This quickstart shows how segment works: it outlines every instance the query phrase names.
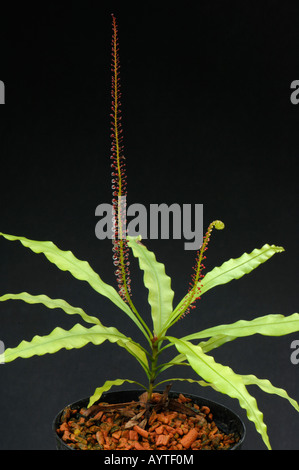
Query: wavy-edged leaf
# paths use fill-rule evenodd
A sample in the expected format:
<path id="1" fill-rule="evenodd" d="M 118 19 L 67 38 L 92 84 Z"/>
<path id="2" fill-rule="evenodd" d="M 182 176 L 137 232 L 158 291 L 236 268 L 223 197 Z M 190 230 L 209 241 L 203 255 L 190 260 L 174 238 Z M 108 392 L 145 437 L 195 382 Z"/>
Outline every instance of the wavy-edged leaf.
<path id="1" fill-rule="evenodd" d="M 93 316 L 87 314 L 80 308 L 71 306 L 69 303 L 62 299 L 52 299 L 47 296 L 43 294 L 39 295 L 32 295 L 26 292 L 15 294 L 6 294 L 0 297 L 0 301 L 13 300 L 21 300 L 29 304 L 37 304 L 41 303 L 50 309 L 58 308 L 62 309 L 66 313 L 71 315 L 76 314 L 80 315 L 82 319 L 88 323 L 97 324 L 102 325 L 99 319 Z"/>
<path id="2" fill-rule="evenodd" d="M 236 339 L 236 337 L 224 335 L 218 335 L 210 338 L 208 339 L 210 340 L 200 342 L 199 345 L 205 353 L 206 353 L 221 346 L 226 343 L 232 341 Z"/>
<path id="3" fill-rule="evenodd" d="M 103 281 L 100 277 L 91 267 L 87 261 L 83 261 L 76 258 L 71 251 L 66 251 L 60 250 L 52 241 L 37 241 L 28 239 L 24 237 L 9 235 L 0 232 L 0 235 L 10 241 L 20 241 L 22 245 L 30 249 L 35 253 L 43 253 L 47 259 L 58 267 L 61 271 L 69 271 L 76 279 L 88 282 L 93 289 L 102 295 L 108 298 L 118 307 L 128 315 L 140 329 L 147 338 L 148 336 L 140 322 L 136 317 L 129 307 L 122 299 L 115 289 Z"/>
<path id="4" fill-rule="evenodd" d="M 198 344 L 202 349 L 204 353 L 206 353 L 210 351 L 219 347 L 227 342 L 233 341 L 237 337 L 232 337 L 224 335 L 220 335 L 218 336 L 214 336 L 210 338 L 206 341 L 203 341 Z M 179 354 L 172 359 L 167 363 L 160 368 L 160 372 L 161 372 L 173 366 L 178 365 L 182 365 L 186 360 L 186 356 L 183 354 Z"/>
<path id="5" fill-rule="evenodd" d="M 266 244 L 260 249 L 255 249 L 250 253 L 245 253 L 240 257 L 236 259 L 231 259 L 223 263 L 220 267 L 216 267 L 206 274 L 200 283 L 202 285 L 201 290 L 201 295 L 217 285 L 229 283 L 232 279 L 238 279 L 252 271 L 272 257 L 274 254 L 283 252 L 285 248 L 272 245 Z"/>
<path id="6" fill-rule="evenodd" d="M 128 245 L 132 250 L 135 257 L 138 258 L 140 268 L 144 271 L 144 283 L 148 290 L 149 291 L 148 300 L 151 307 L 151 313 L 153 322 L 154 332 L 156 336 L 159 336 L 172 311 L 172 305 L 174 294 L 173 290 L 171 288 L 171 279 L 165 272 L 165 266 L 156 260 L 155 254 L 142 245 L 139 238 L 128 237 Z"/>
<path id="7" fill-rule="evenodd" d="M 260 317 L 250 321 L 240 320 L 234 323 L 230 324 L 219 325 L 184 337 L 182 339 L 187 341 L 205 338 L 210 338 L 206 341 L 203 341 L 198 344 L 202 349 L 206 353 L 221 346 L 225 343 L 232 341 L 239 337 L 243 337 L 255 334 L 259 334 L 271 336 L 279 336 L 288 334 L 299 331 L 299 313 L 295 313 L 289 316 L 285 316 L 277 314 L 273 314 Z M 174 365 L 180 364 L 187 359 L 184 354 L 180 354 L 172 359 L 170 363 L 161 368 L 161 372 Z"/>
<path id="8" fill-rule="evenodd" d="M 296 400 L 290 398 L 288 394 L 284 389 L 273 386 L 271 382 L 267 379 L 259 379 L 254 375 L 241 375 L 244 384 L 247 385 L 257 385 L 262 390 L 267 393 L 271 394 L 275 394 L 283 398 L 287 399 L 292 406 L 299 412 L 299 406 Z"/>
<path id="9" fill-rule="evenodd" d="M 195 383 L 201 386 L 205 387 L 209 386 L 215 389 L 214 385 L 203 380 L 198 380 L 187 378 L 180 378 L 174 377 L 176 378 L 171 378 L 160 382 L 155 385 L 155 388 L 159 386 L 164 383 L 171 383 L 174 381 L 186 381 L 190 383 Z"/>
<path id="10" fill-rule="evenodd" d="M 89 402 L 87 407 L 89 408 L 91 406 L 97 401 L 100 399 L 103 393 L 111 389 L 112 386 L 121 386 L 124 382 L 133 383 L 137 384 L 138 385 L 143 388 L 146 388 L 141 384 L 133 380 L 127 379 L 117 379 L 112 381 L 108 380 L 105 382 L 103 386 L 96 388 L 94 394 L 90 397 Z"/>
<path id="11" fill-rule="evenodd" d="M 183 339 L 190 341 L 191 340 L 215 336 L 222 335 L 236 337 L 243 337 L 255 334 L 260 334 L 268 336 L 280 336 L 299 331 L 299 313 L 295 313 L 288 316 L 277 314 L 272 314 L 256 318 L 252 320 L 240 320 L 231 324 L 225 324 L 210 328 L 201 331 L 184 337 Z"/>
<path id="12" fill-rule="evenodd" d="M 168 340 L 175 345 L 177 349 L 180 353 L 185 354 L 191 366 L 197 374 L 203 378 L 207 382 L 212 384 L 216 390 L 229 396 L 238 399 L 240 406 L 246 410 L 248 419 L 254 423 L 257 430 L 261 435 L 265 444 L 269 449 L 271 448 L 267 432 L 267 428 L 263 420 L 263 415 L 257 406 L 255 398 L 248 393 L 241 376 L 233 372 L 231 368 L 218 363 L 210 356 L 204 353 L 200 346 L 196 346 L 185 340 L 175 338 L 167 336 Z"/>
<path id="13" fill-rule="evenodd" d="M 277 253 L 283 252 L 285 248 L 272 245 L 266 244 L 260 249 L 255 249 L 250 253 L 244 253 L 241 257 L 234 259 L 233 258 L 225 262 L 219 267 L 214 268 L 203 277 L 199 282 L 200 288 L 200 295 L 202 295 L 209 290 L 218 285 L 225 284 L 235 279 L 239 279 L 246 274 L 248 274 Z M 175 319 L 182 306 L 186 301 L 190 294 L 188 293 L 181 301 L 175 309 L 171 319 Z"/>
<path id="14" fill-rule="evenodd" d="M 113 327 L 106 327 L 102 325 L 96 325 L 90 328 L 86 328 L 80 324 L 76 324 L 70 330 L 66 330 L 59 327 L 55 328 L 49 335 L 41 336 L 36 336 L 30 341 L 23 340 L 16 348 L 8 348 L 0 356 L 0 362 L 10 362 L 18 358 L 28 358 L 37 355 L 51 354 L 56 352 L 63 348 L 68 350 L 82 347 L 89 343 L 96 345 L 100 345 L 107 340 L 124 348 L 137 359 L 148 375 L 148 367 L 146 355 L 142 347 L 130 338 L 125 336 Z"/>

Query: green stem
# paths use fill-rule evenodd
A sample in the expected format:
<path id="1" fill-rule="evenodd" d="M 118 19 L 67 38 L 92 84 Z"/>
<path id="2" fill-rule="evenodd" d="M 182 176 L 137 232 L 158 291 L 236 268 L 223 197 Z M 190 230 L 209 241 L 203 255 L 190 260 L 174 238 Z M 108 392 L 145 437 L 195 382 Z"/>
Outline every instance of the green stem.
<path id="1" fill-rule="evenodd" d="M 156 378 L 158 374 L 157 370 L 157 363 L 159 352 L 159 341 L 155 336 L 152 340 L 152 350 L 151 369 L 149 378 L 148 399 L 149 400 L 150 400 L 154 389 L 155 388 L 154 383 Z"/>

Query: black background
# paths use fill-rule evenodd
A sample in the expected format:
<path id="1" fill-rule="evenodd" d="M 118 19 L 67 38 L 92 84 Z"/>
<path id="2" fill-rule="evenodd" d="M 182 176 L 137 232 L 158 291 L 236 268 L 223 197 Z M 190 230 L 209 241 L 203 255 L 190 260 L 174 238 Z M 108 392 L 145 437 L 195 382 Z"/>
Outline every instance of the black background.
<path id="1" fill-rule="evenodd" d="M 170 333 L 181 336 L 206 327 L 272 313 L 291 314 L 297 310 L 298 248 L 298 141 L 299 107 L 290 102 L 291 82 L 299 78 L 299 2 L 267 1 L 210 1 L 161 3 L 125 2 L 44 2 L 15 5 L 1 13 L 1 57 L 0 78 L 6 85 L 6 105 L 1 107 L 0 147 L 1 163 L 1 231 L 38 240 L 51 240 L 62 249 L 71 250 L 78 258 L 87 260 L 106 282 L 115 285 L 110 240 L 100 241 L 95 237 L 96 205 L 111 201 L 110 162 L 110 68 L 111 12 L 116 15 L 119 25 L 121 63 L 123 122 L 128 179 L 128 203 L 204 204 L 204 227 L 217 217 L 226 223 L 225 231 L 213 233 L 207 256 L 206 269 L 267 243 L 281 245 L 286 249 L 248 276 L 206 293 L 192 313 L 175 325 Z M 146 379 L 142 371 L 132 358 L 115 345 L 105 343 L 100 347 L 89 345 L 80 350 L 62 350 L 54 355 L 21 359 L 0 367 L 0 449 L 54 449 L 51 422 L 57 412 L 68 403 L 89 395 L 106 380 L 118 378 Z M 64 299 L 94 315 L 99 315 L 102 322 L 140 340 L 138 332 L 123 313 L 89 287 L 20 245 L 1 239 L 0 293 L 25 291 Z M 291 343 L 299 334 L 276 338 L 257 336 L 234 341 L 215 351 L 215 358 L 240 373 L 253 373 L 287 390 L 291 397 L 299 399 L 299 367 L 290 362 Z M 60 311 L 11 301 L 1 303 L 0 339 L 9 347 L 16 346 L 21 340 L 48 333 L 57 326 L 69 328 L 81 320 Z M 299 416 L 288 402 L 251 387 L 267 424 L 271 443 L 274 449 L 298 449 Z M 147 245 L 165 265 L 178 301 L 185 295 L 196 253 L 184 250 L 184 240 L 148 240 Z M 264 444 L 236 400 L 187 383 L 176 383 L 172 389 L 204 395 L 230 406 L 248 423 L 245 449 L 265 449 Z M 135 303 L 148 319 L 147 295 L 135 262 L 131 260 Z M 163 376 L 196 377 L 188 370 L 180 368 Z"/>

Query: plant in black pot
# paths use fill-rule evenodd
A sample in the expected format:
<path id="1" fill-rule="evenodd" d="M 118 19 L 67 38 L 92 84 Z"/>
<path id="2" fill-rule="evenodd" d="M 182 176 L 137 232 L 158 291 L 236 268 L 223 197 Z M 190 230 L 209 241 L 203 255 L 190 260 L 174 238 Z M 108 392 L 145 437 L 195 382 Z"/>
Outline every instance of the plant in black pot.
<path id="1" fill-rule="evenodd" d="M 55 421 L 55 431 L 60 448 L 66 447 L 72 449 L 164 449 L 175 450 L 226 449 L 237 448 L 244 436 L 244 427 L 238 418 L 225 408 L 192 396 L 169 392 L 172 382 L 185 380 L 207 387 L 237 399 L 260 434 L 267 448 L 271 448 L 262 414 L 255 399 L 248 391 L 247 385 L 255 384 L 265 392 L 287 399 L 294 408 L 299 411 L 298 403 L 287 395 L 286 391 L 273 385 L 267 379 L 260 379 L 253 375 L 239 375 L 229 367 L 215 361 L 211 354 L 212 350 L 238 338 L 257 334 L 277 336 L 299 331 L 299 313 L 288 316 L 278 315 L 267 315 L 248 321 L 240 320 L 230 324 L 219 325 L 178 338 L 171 335 L 171 327 L 188 313 L 202 295 L 219 285 L 238 279 L 249 273 L 277 253 L 284 251 L 281 247 L 267 244 L 235 259 L 230 259 L 204 275 L 204 259 L 213 230 L 223 230 L 224 223 L 216 219 L 209 226 L 197 253 L 189 290 L 181 301 L 173 308 L 174 293 L 171 287 L 171 280 L 165 271 L 165 267 L 142 242 L 140 236 L 128 237 L 126 225 L 126 181 L 121 122 L 118 40 L 116 19 L 112 16 L 113 35 L 112 42 L 112 159 L 113 221 L 113 262 L 119 290 L 104 282 L 86 261 L 78 260 L 71 251 L 62 251 L 50 241 L 35 241 L 19 236 L 0 234 L 9 241 L 18 241 L 35 253 L 43 253 L 47 259 L 61 270 L 70 272 L 75 278 L 88 283 L 95 291 L 111 300 L 120 310 L 120 314 L 126 314 L 144 336 L 144 344 L 140 344 L 114 327 L 104 326 L 97 316 L 93 316 L 61 299 L 52 299 L 45 295 L 32 295 L 26 292 L 2 295 L 0 301 L 21 300 L 30 304 L 42 304 L 51 309 L 56 308 L 62 309 L 66 314 L 79 316 L 84 323 L 77 323 L 69 330 L 56 328 L 47 336 L 36 336 L 30 341 L 22 341 L 16 348 L 8 348 L 0 357 L 0 362 L 7 363 L 16 359 L 56 352 L 63 348 L 69 349 L 82 347 L 89 343 L 99 345 L 108 340 L 124 349 L 135 358 L 145 379 L 138 382 L 131 380 L 127 373 L 120 378 L 113 378 L 98 387 L 88 399 L 66 407 L 60 412 Z M 133 302 L 129 264 L 129 250 L 138 261 L 148 293 L 148 301 L 151 308 L 152 325 L 147 324 Z M 185 365 L 198 375 L 198 379 L 187 379 L 174 376 L 166 380 L 159 380 L 160 374 L 168 369 Z M 138 390 L 122 396 L 120 392 L 108 392 L 114 386 L 122 386 L 125 382 L 138 384 Z M 173 351 L 172 358 L 168 363 L 163 360 L 165 350 Z"/>

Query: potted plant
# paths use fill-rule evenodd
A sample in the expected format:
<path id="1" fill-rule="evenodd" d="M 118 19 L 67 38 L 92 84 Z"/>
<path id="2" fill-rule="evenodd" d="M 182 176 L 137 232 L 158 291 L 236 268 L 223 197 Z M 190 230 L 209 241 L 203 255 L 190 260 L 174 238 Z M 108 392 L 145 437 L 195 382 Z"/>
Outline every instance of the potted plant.
<path id="1" fill-rule="evenodd" d="M 267 448 L 271 448 L 263 416 L 254 398 L 247 390 L 248 385 L 255 384 L 265 392 L 287 399 L 294 408 L 299 411 L 298 403 L 288 395 L 286 391 L 271 384 L 268 380 L 260 379 L 253 375 L 239 375 L 230 368 L 217 362 L 209 352 L 237 338 L 258 334 L 277 336 L 299 331 L 299 313 L 288 316 L 278 315 L 267 315 L 248 321 L 242 320 L 229 324 L 219 325 L 178 338 L 173 336 L 170 331 L 171 327 L 193 309 L 197 300 L 208 291 L 217 286 L 241 278 L 284 249 L 278 246 L 267 244 L 235 259 L 231 259 L 203 275 L 205 255 L 213 229 L 222 230 L 224 223 L 216 219 L 209 226 L 197 254 L 189 290 L 174 309 L 173 304 L 174 292 L 164 266 L 142 242 L 140 237 L 129 237 L 126 230 L 124 197 L 126 193 L 126 177 L 122 138 L 120 99 L 119 57 L 116 18 L 112 15 L 113 34 L 112 43 L 112 135 L 113 241 L 113 260 L 119 290 L 104 282 L 86 261 L 78 260 L 71 251 L 62 251 L 50 241 L 37 241 L 18 236 L 0 233 L 8 241 L 17 241 L 36 253 L 43 253 L 47 259 L 61 270 L 70 272 L 75 278 L 86 282 L 98 293 L 108 298 L 134 323 L 144 336 L 145 346 L 120 332 L 117 328 L 104 326 L 98 317 L 93 316 L 61 299 L 52 299 L 45 295 L 32 295 L 26 292 L 2 295 L 0 301 L 17 299 L 32 304 L 42 304 L 50 308 L 59 308 L 69 315 L 77 315 L 92 327 L 77 322 L 69 331 L 57 327 L 47 336 L 36 336 L 30 341 L 22 341 L 16 348 L 8 348 L 0 356 L 0 362 L 7 363 L 16 359 L 56 352 L 63 348 L 69 349 L 82 347 L 89 343 L 99 345 L 107 340 L 118 345 L 134 357 L 139 364 L 146 378 L 145 382 L 137 382 L 127 377 L 110 380 L 99 386 L 89 398 L 63 409 L 55 420 L 54 430 L 60 443 L 69 448 L 128 449 L 169 449 L 234 448 L 243 440 L 244 428 L 239 419 L 219 405 L 203 403 L 201 399 L 191 396 L 169 393 L 171 383 L 184 380 L 209 387 L 238 400 L 261 436 Z M 148 299 L 151 309 L 152 327 L 147 324 L 133 302 L 128 258 L 130 249 L 144 275 L 144 284 L 148 291 Z M 198 380 L 177 377 L 158 381 L 159 375 L 164 371 L 178 365 L 186 365 L 198 374 Z M 106 395 L 111 388 L 126 383 L 136 383 L 140 388 L 123 398 L 118 394 Z M 225 414 L 229 414 L 229 421 L 235 420 L 233 428 L 225 432 L 216 424 Z M 170 348 L 173 352 L 173 358 L 168 362 L 163 362 L 163 353 Z M 155 392 L 167 383 L 166 389 Z M 88 428 L 88 435 L 81 435 Z"/>

